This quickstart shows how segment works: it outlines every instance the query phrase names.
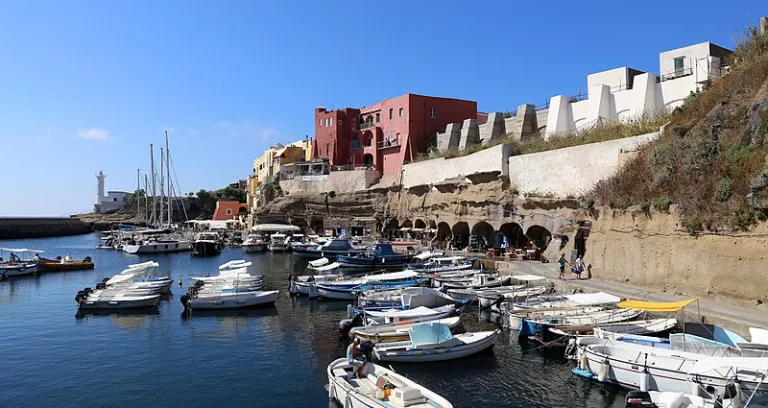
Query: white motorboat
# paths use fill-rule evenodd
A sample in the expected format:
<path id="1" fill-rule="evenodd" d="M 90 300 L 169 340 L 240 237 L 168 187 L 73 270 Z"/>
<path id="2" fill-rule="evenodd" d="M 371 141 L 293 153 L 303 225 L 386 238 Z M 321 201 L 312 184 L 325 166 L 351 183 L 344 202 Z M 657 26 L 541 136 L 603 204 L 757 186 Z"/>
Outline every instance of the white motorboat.
<path id="1" fill-rule="evenodd" d="M 538 310 L 524 310 L 509 312 L 506 320 L 507 322 L 506 327 L 512 330 L 520 330 L 523 324 L 526 319 L 539 319 L 553 317 L 559 317 L 580 316 L 582 315 L 602 312 L 606 309 L 601 306 L 580 306 L 576 307 L 552 308 Z"/>
<path id="2" fill-rule="evenodd" d="M 585 337 L 576 340 L 578 367 L 572 371 L 577 375 L 607 383 L 615 384 L 632 389 L 685 393 L 698 396 L 701 390 L 710 387 L 722 396 L 726 387 L 733 388 L 734 394 L 750 395 L 754 392 L 752 401 L 758 404 L 765 404 L 768 400 L 768 358 L 748 357 L 716 357 L 663 348 L 650 347 L 626 342 Z"/>
<path id="3" fill-rule="evenodd" d="M 348 300 L 354 300 L 360 292 L 370 289 L 384 289 L 388 288 L 393 289 L 417 285 L 421 280 L 418 278 L 419 274 L 414 271 L 400 271 L 402 272 L 380 273 L 371 274 L 358 278 L 342 280 L 327 280 L 321 283 L 316 283 L 317 291 L 319 296 L 327 299 Z"/>
<path id="4" fill-rule="evenodd" d="M 276 290 L 272 291 L 242 291 L 235 289 L 230 290 L 223 290 L 216 293 L 212 293 L 198 294 L 193 296 L 183 295 L 181 300 L 185 307 L 185 310 L 206 309 L 228 309 L 245 308 L 265 305 L 270 304 L 274 304 L 280 292 Z"/>
<path id="5" fill-rule="evenodd" d="M 363 340 L 369 340 L 373 342 L 381 342 L 404 341 L 409 340 L 408 329 L 416 325 L 425 324 L 420 321 L 415 323 L 394 323 L 375 326 L 357 327 L 353 328 L 348 332 L 351 338 L 357 337 Z M 452 330 L 461 324 L 460 316 L 455 316 L 431 321 L 428 323 L 442 323 L 446 325 Z"/>
<path id="6" fill-rule="evenodd" d="M 448 305 L 455 305 L 461 302 L 450 296 L 435 289 L 426 287 L 405 287 L 399 289 L 384 291 L 366 291 L 361 294 L 359 300 L 359 305 L 363 308 L 399 307 L 403 309 L 409 309 L 423 306 L 424 307 L 433 308 Z"/>
<path id="7" fill-rule="evenodd" d="M 493 291 L 495 290 L 487 290 L 477 295 L 478 301 L 481 308 L 489 308 L 501 302 L 514 302 L 538 296 L 544 294 L 548 291 L 548 287 L 540 286 L 529 287 L 524 285 L 518 285 L 516 286 L 507 286 L 505 290 Z"/>
<path id="8" fill-rule="evenodd" d="M 378 311 L 354 309 L 352 305 L 348 305 L 347 318 L 340 321 L 340 330 L 347 331 L 356 326 L 373 326 L 389 324 L 395 324 L 416 323 L 442 319 L 461 314 L 461 310 L 449 305 L 433 308 L 421 306 L 411 309 L 391 309 Z"/>
<path id="9" fill-rule="evenodd" d="M 78 304 L 79 309 L 122 309 L 141 308 L 157 306 L 160 298 L 160 294 L 134 294 L 117 289 L 110 288 L 104 289 L 91 290 L 88 288 L 77 293 L 75 299 Z"/>
<path id="10" fill-rule="evenodd" d="M 157 240 L 152 238 L 140 243 L 124 243 L 122 249 L 125 252 L 131 254 L 142 254 L 165 253 L 182 252 L 192 250 L 192 243 L 188 241 L 182 240 L 171 239 Z"/>
<path id="11" fill-rule="evenodd" d="M 592 313 L 604 310 L 606 306 L 611 306 L 615 305 L 621 301 L 619 297 L 601 292 L 598 293 L 565 295 L 561 297 L 545 297 L 543 302 L 531 302 L 537 298 L 530 299 L 525 302 L 506 302 L 499 305 L 499 309 L 505 318 L 502 323 L 507 327 L 514 330 L 520 330 L 524 318 L 533 318 L 547 316 L 571 316 L 586 313 Z"/>
<path id="12" fill-rule="evenodd" d="M 418 271 L 435 276 L 447 277 L 446 274 L 450 275 L 452 272 L 465 271 L 473 268 L 475 258 L 468 258 L 460 256 L 452 256 L 446 257 L 433 255 L 433 253 L 422 253 L 414 257 L 415 262 L 404 265 L 406 269 L 418 270 Z M 426 260 L 421 259 L 426 256 Z"/>
<path id="13" fill-rule="evenodd" d="M 674 318 L 669 318 L 665 319 L 636 320 L 630 321 L 606 324 L 602 324 L 593 328 L 593 335 L 598 338 L 615 339 L 619 339 L 623 336 L 630 335 L 646 335 L 663 333 L 671 330 L 677 326 L 678 320 Z"/>
<path id="14" fill-rule="evenodd" d="M 327 368 L 329 399 L 337 402 L 346 408 L 398 408 L 402 407 L 417 408 L 452 408 L 452 404 L 444 398 L 402 375 L 395 373 L 394 371 L 372 363 L 365 364 L 365 373 L 356 373 L 356 368 L 347 362 L 346 358 L 340 358 L 329 364 Z"/>
<path id="15" fill-rule="evenodd" d="M 285 234 L 279 233 L 275 233 L 270 236 L 268 247 L 270 251 L 275 252 L 283 252 L 287 251 L 289 242 L 290 242 L 290 238 Z"/>
<path id="16" fill-rule="evenodd" d="M 459 334 L 455 336 L 451 334 L 450 328 L 445 324 L 428 322 L 419 325 L 415 325 L 408 329 L 409 341 L 379 343 L 375 345 L 373 353 L 378 360 L 384 361 L 407 362 L 411 363 L 441 361 L 456 359 L 478 353 L 493 347 L 498 340 L 499 330 Z"/>
<path id="17" fill-rule="evenodd" d="M 747 396 L 739 398 L 735 395 L 731 395 L 730 392 L 726 392 L 726 396 L 733 398 L 724 398 L 716 392 L 712 395 L 708 394 L 706 390 L 701 391 L 704 396 L 695 395 L 678 392 L 668 392 L 650 391 L 646 392 L 636 391 L 631 391 L 627 397 L 627 407 L 636 407 L 648 406 L 652 404 L 657 407 L 670 408 L 745 408 L 744 401 L 740 400 Z M 749 404 L 749 408 L 767 408 L 763 405 Z"/>
<path id="18" fill-rule="evenodd" d="M 768 330 L 759 328 L 751 327 L 749 330 L 751 338 L 750 342 L 743 341 L 737 342 L 737 346 L 742 350 L 742 355 L 752 357 L 768 357 Z"/>
<path id="19" fill-rule="evenodd" d="M 169 275 L 157 275 L 158 262 L 149 261 L 144 263 L 129 265 L 129 268 L 121 272 L 121 273 L 103 281 L 104 288 L 112 288 L 136 294 L 145 294 L 168 293 L 173 282 Z M 97 290 L 102 285 L 97 284 Z"/>
<path id="20" fill-rule="evenodd" d="M 567 332 L 573 327 L 588 326 L 598 326 L 612 323 L 628 321 L 636 318 L 643 312 L 638 310 L 616 308 L 593 313 L 588 313 L 566 316 L 553 316 L 539 317 L 531 319 L 524 319 L 521 327 L 519 331 L 519 337 L 528 336 L 536 334 L 551 327 L 556 326 Z"/>
<path id="21" fill-rule="evenodd" d="M 267 244 L 262 235 L 260 234 L 252 233 L 247 236 L 245 241 L 243 242 L 242 247 L 243 252 L 249 253 L 256 252 L 264 252 L 267 248 Z"/>
<path id="22" fill-rule="evenodd" d="M 8 277 L 28 275 L 38 272 L 38 263 L 35 258 L 39 258 L 39 254 L 44 252 L 43 251 L 24 248 L 0 248 L 0 277 Z M 6 252 L 8 252 L 8 260 L 4 258 Z M 33 258 L 28 255 L 35 254 Z"/>
<path id="23" fill-rule="evenodd" d="M 311 297 L 315 297 L 319 295 L 316 286 L 316 282 L 324 282 L 330 280 L 338 280 L 342 277 L 338 272 L 340 265 L 335 262 L 330 264 L 328 259 L 324 257 L 317 260 L 310 261 L 306 270 L 306 275 L 294 277 L 291 281 L 290 293 L 300 295 L 307 295 Z"/>

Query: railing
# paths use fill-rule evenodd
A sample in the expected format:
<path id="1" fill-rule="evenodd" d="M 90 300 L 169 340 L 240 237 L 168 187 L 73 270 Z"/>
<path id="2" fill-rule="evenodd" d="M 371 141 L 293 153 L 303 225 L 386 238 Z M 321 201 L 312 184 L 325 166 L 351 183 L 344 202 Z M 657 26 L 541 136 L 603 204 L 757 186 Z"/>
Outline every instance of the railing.
<path id="1" fill-rule="evenodd" d="M 365 123 L 360 123 L 357 127 L 358 130 L 362 130 L 375 127 L 377 123 L 373 122 L 363 122 Z"/>
<path id="2" fill-rule="evenodd" d="M 377 146 L 379 149 L 384 148 L 395 147 L 400 146 L 400 142 L 399 140 L 391 141 L 392 140 L 388 141 L 377 142 Z"/>
<path id="3" fill-rule="evenodd" d="M 685 69 L 679 69 L 668 73 L 661 76 L 661 81 L 663 82 L 669 80 L 675 79 L 686 76 L 693 75 L 693 68 L 687 68 Z"/>

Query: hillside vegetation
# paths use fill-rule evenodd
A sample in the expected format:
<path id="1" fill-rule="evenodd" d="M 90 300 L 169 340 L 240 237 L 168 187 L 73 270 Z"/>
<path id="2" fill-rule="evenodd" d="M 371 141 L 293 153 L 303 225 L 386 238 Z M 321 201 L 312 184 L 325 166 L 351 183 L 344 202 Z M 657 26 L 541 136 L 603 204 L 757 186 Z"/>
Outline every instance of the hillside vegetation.
<path id="1" fill-rule="evenodd" d="M 743 38 L 738 40 L 736 50 L 730 61 L 731 71 L 723 77 L 714 81 L 703 90 L 688 97 L 683 105 L 671 113 L 670 122 L 659 140 L 642 148 L 635 157 L 613 177 L 599 183 L 592 193 L 597 203 L 619 208 L 639 204 L 646 212 L 652 207 L 665 212 L 672 203 L 678 205 L 686 228 L 691 234 L 702 230 L 747 229 L 756 222 L 765 218 L 763 210 L 754 210 L 748 205 L 747 194 L 753 190 L 758 202 L 757 208 L 765 207 L 766 188 L 768 184 L 768 78 L 768 37 L 760 35 L 756 27 L 745 31 Z"/>

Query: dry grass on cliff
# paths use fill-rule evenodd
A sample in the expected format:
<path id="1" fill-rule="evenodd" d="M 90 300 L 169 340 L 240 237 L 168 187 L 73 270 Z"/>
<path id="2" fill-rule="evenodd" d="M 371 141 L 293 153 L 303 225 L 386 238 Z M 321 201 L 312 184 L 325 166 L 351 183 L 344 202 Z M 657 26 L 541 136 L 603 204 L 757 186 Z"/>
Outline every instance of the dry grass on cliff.
<path id="1" fill-rule="evenodd" d="M 678 204 L 687 230 L 692 233 L 706 229 L 714 231 L 725 229 L 747 229 L 765 214 L 749 209 L 746 196 L 768 167 L 768 48 L 768 38 L 759 36 L 756 30 L 748 30 L 744 38 L 739 41 L 731 63 L 732 69 L 729 74 L 714 82 L 705 90 L 687 98 L 683 106 L 672 113 L 671 123 L 658 141 L 643 148 L 617 175 L 598 184 L 592 192 L 598 203 L 620 208 L 636 205 L 647 208 L 654 203 L 664 201 Z"/>

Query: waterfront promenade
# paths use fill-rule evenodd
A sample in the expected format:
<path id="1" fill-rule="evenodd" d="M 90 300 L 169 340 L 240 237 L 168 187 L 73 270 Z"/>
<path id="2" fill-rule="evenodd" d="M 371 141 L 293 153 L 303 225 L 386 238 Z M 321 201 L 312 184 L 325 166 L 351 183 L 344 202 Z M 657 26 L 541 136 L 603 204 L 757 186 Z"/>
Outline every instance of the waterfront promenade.
<path id="1" fill-rule="evenodd" d="M 601 291 L 625 298 L 630 297 L 665 302 L 689 299 L 695 296 L 657 291 L 627 283 L 610 282 L 596 279 L 576 279 L 569 271 L 566 275 L 566 280 L 558 280 L 557 263 L 544 263 L 529 261 L 501 261 L 496 263 L 500 274 L 532 274 L 546 277 L 557 285 L 559 291 L 571 291 L 575 289 L 582 289 L 586 292 L 592 292 Z M 688 320 L 693 321 L 699 314 L 704 317 L 707 323 L 723 326 L 744 335 L 748 334 L 748 327 L 768 327 L 768 309 L 765 304 L 750 308 L 733 305 L 726 302 L 700 298 L 696 302 L 684 309 Z"/>

